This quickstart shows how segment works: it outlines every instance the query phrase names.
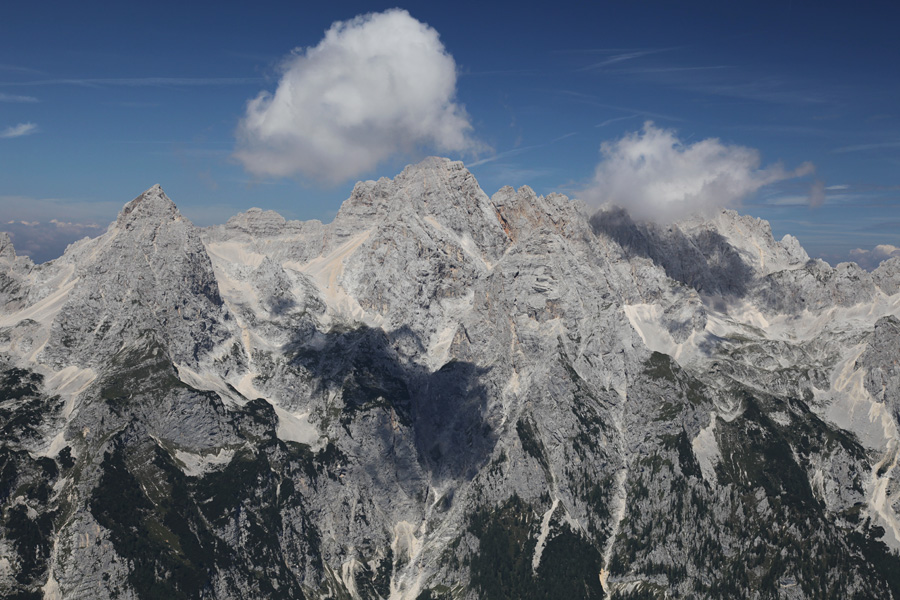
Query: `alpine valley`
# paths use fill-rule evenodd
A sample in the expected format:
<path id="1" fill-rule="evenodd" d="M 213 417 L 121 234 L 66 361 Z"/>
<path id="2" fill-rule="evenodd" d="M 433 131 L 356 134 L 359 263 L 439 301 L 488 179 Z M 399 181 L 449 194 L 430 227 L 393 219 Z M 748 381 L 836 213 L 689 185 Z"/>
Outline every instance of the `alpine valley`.
<path id="1" fill-rule="evenodd" d="M 461 163 L 432 157 L 390 179 L 358 183 L 332 223 L 287 221 L 274 212 L 252 209 L 219 226 L 201 229 L 186 220 L 157 185 L 127 204 L 104 235 L 72 244 L 59 259 L 38 265 L 17 254 L 5 233 L 0 237 L 0 597 L 11 599 L 437 599 L 721 598 L 900 599 L 900 257 L 872 271 L 810 259 L 794 237 L 774 240 L 768 223 L 729 210 L 668 225 L 635 222 L 620 208 L 593 209 L 562 196 L 506 187 L 489 198 Z"/>

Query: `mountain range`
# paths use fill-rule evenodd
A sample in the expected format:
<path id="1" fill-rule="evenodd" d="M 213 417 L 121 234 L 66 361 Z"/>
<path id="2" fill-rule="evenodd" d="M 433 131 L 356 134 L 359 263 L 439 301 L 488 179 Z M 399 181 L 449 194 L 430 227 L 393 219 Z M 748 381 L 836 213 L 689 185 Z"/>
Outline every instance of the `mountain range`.
<path id="1" fill-rule="evenodd" d="M 38 265 L 17 255 L 7 235 L 0 236 L 0 596 L 13 599 L 308 598 L 417 600 L 595 598 L 900 598 L 900 365 L 900 257 L 872 271 L 810 259 L 795 237 L 774 240 L 768 222 L 727 210 L 666 225 L 634 221 L 625 210 L 507 187 L 488 197 L 462 163 L 431 157 L 394 177 L 358 183 L 332 223 L 287 221 L 275 212 L 252 209 L 217 227 L 197 228 L 156 185 L 127 204 L 103 236 L 73 243 L 60 258 Z"/>

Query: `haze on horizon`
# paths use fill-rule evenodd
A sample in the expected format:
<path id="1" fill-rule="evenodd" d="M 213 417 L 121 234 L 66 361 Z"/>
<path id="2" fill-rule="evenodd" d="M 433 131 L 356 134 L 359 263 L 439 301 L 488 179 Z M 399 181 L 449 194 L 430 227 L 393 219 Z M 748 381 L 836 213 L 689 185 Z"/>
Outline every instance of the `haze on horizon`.
<path id="1" fill-rule="evenodd" d="M 726 206 L 770 221 L 776 236 L 795 234 L 810 254 L 834 263 L 852 259 L 868 269 L 900 251 L 900 119 L 896 67 L 900 45 L 890 25 L 896 9 L 887 4 L 850 9 L 845 5 L 763 3 L 751 6 L 677 7 L 664 4 L 558 5 L 549 13 L 525 5 L 408 4 L 401 8 L 361 2 L 314 8 L 276 2 L 253 7 L 226 6 L 215 12 L 166 2 L 137 8 L 103 3 L 87 8 L 60 3 L 52 9 L 14 6 L 0 29 L 0 230 L 11 232 L 17 251 L 41 262 L 58 256 L 70 241 L 102 233 L 124 203 L 157 181 L 197 225 L 220 223 L 253 205 L 276 210 L 288 218 L 330 220 L 357 180 L 396 175 L 404 165 L 433 153 L 463 160 L 489 195 L 504 185 L 529 185 L 541 194 L 557 191 L 595 203 L 616 202 L 639 218 L 669 220 Z"/>

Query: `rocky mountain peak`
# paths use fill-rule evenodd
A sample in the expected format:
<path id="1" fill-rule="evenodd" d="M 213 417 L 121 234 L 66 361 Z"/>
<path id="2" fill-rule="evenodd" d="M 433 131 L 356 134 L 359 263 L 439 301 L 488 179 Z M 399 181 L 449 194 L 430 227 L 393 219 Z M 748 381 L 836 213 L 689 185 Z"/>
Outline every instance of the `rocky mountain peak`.
<path id="1" fill-rule="evenodd" d="M 286 220 L 278 212 L 271 210 L 263 210 L 257 207 L 253 207 L 242 213 L 237 214 L 229 219 L 225 226 L 228 230 L 233 230 L 259 237 L 267 237 L 276 235 L 283 230 L 286 224 Z"/>
<path id="2" fill-rule="evenodd" d="M 873 277 L 884 292 L 890 295 L 896 294 L 900 289 L 900 257 L 894 257 L 882 262 L 879 266 L 873 273 Z"/>
<path id="3" fill-rule="evenodd" d="M 0 271 L 7 269 L 24 273 L 33 267 L 33 263 L 29 257 L 25 255 L 17 256 L 11 237 L 5 232 L 0 232 Z"/>
<path id="4" fill-rule="evenodd" d="M 403 179 L 417 178 L 423 176 L 443 173 L 447 175 L 463 171 L 468 172 L 464 165 L 461 161 L 454 161 L 446 157 L 428 156 L 418 163 L 406 166 L 402 172 L 397 177 Z"/>
<path id="5" fill-rule="evenodd" d="M 8 261 L 14 261 L 17 257 L 13 244 L 8 234 L 5 232 L 0 231 L 0 259 Z"/>
<path id="6" fill-rule="evenodd" d="M 409 165 L 394 180 L 395 185 L 414 192 L 421 193 L 425 204 L 439 202 L 457 203 L 461 201 L 470 201 L 487 200 L 487 196 L 481 189 L 474 176 L 465 167 L 461 161 L 453 161 L 447 158 L 429 157 L 414 165 Z"/>
<path id="7" fill-rule="evenodd" d="M 165 193 L 159 184 L 156 184 L 125 205 L 119 215 L 116 222 L 116 227 L 132 228 L 137 222 L 150 222 L 157 223 L 183 219 L 175 204 Z"/>
<path id="8" fill-rule="evenodd" d="M 408 166 L 393 179 L 383 179 L 358 183 L 350 197 L 344 202 L 333 223 L 336 239 L 341 240 L 378 226 L 387 236 L 399 223 L 416 224 L 413 228 L 445 232 L 461 241 L 470 240 L 479 251 L 487 257 L 496 257 L 509 241 L 501 226 L 501 221 L 495 208 L 474 177 L 461 162 L 443 158 L 429 157 L 417 164 Z"/>
<path id="9" fill-rule="evenodd" d="M 429 157 L 414 165 L 409 165 L 393 179 L 382 178 L 377 181 L 360 182 L 355 187 L 350 197 L 342 206 L 337 220 L 354 220 L 360 218 L 384 218 L 389 214 L 414 212 L 431 215 L 455 208 L 474 209 L 476 205 L 488 203 L 487 195 L 482 191 L 474 177 L 461 162 L 437 157 Z"/>

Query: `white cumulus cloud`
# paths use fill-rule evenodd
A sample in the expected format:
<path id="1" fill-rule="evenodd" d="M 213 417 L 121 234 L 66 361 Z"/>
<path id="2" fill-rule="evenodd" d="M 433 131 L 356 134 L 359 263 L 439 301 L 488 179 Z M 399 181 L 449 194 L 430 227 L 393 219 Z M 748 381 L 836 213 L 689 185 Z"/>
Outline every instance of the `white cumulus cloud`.
<path id="1" fill-rule="evenodd" d="M 714 137 L 687 145 L 680 141 L 673 130 L 658 128 L 648 120 L 640 132 L 631 133 L 616 141 L 603 143 L 601 147 L 602 159 L 596 169 L 593 183 L 580 194 L 584 199 L 597 203 L 609 202 L 626 208 L 634 219 L 669 222 L 697 213 L 707 213 L 719 208 L 739 206 L 742 200 L 764 186 L 779 181 L 812 173 L 815 169 L 811 163 L 805 163 L 791 172 L 778 163 L 762 168 L 758 151 L 746 147 L 724 144 Z"/>
<path id="2" fill-rule="evenodd" d="M 466 151 L 478 146 L 469 135 L 472 128 L 464 108 L 456 102 L 456 65 L 434 29 L 410 16 L 405 10 L 395 9 L 334 23 L 317 46 L 299 50 L 284 61 L 282 75 L 274 94 L 264 91 L 249 102 L 237 133 L 238 141 L 235 155 L 249 172 L 261 176 L 289 176 L 299 174 L 333 184 L 360 175 L 387 158 L 422 146 L 444 151 Z"/>
<path id="3" fill-rule="evenodd" d="M 37 125 L 33 123 L 29 122 L 27 123 L 23 123 L 13 126 L 8 127 L 0 132 L 0 138 L 14 138 L 28 135 L 37 131 Z"/>

